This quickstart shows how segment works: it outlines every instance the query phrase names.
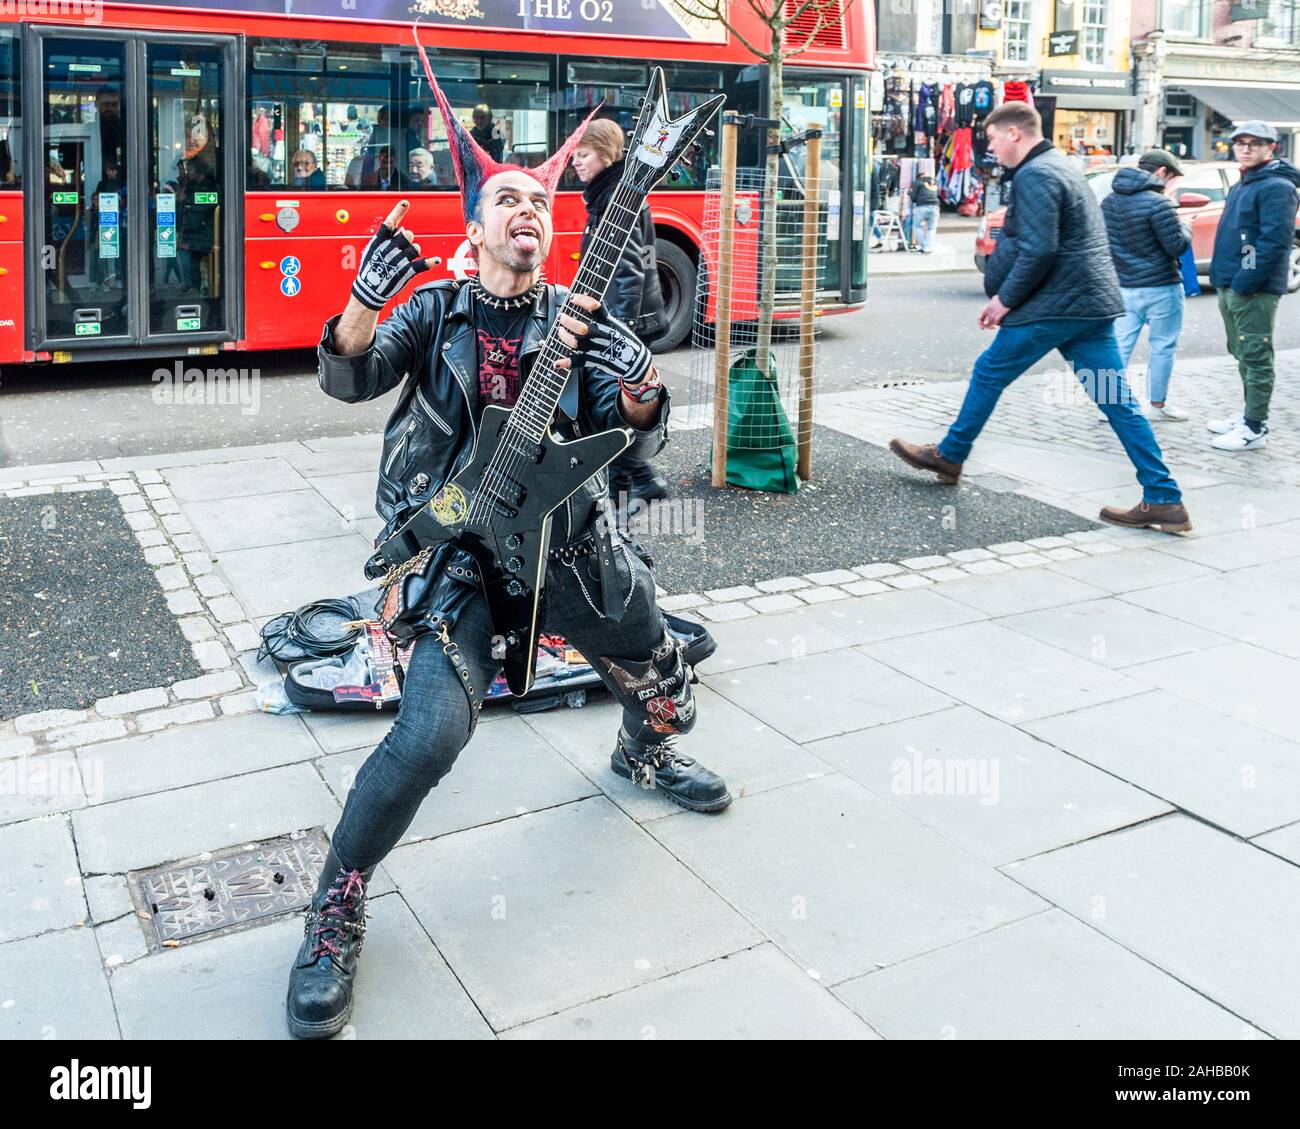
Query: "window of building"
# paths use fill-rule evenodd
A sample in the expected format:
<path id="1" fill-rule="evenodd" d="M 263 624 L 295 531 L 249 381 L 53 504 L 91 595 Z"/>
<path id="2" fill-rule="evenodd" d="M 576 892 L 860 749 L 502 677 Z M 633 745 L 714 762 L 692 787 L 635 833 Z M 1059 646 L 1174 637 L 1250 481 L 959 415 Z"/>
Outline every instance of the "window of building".
<path id="1" fill-rule="evenodd" d="M 15 28 L 0 28 L 0 191 L 21 188 L 22 124 L 19 101 L 21 85 L 20 76 L 21 43 Z"/>
<path id="2" fill-rule="evenodd" d="M 1082 5 L 1081 42 L 1083 61 L 1090 64 L 1104 64 L 1107 60 L 1107 13 L 1108 5 L 1107 0 L 1086 0 Z"/>
<path id="3" fill-rule="evenodd" d="M 1163 115 L 1168 118 L 1172 117 L 1183 118 L 1193 118 L 1198 116 L 1194 97 L 1185 91 L 1172 88 L 1166 88 L 1164 95 Z"/>
<path id="4" fill-rule="evenodd" d="M 1031 42 L 1032 0 L 1006 0 L 1003 7 L 1004 57 L 1007 61 L 1031 61 Z"/>
<path id="5" fill-rule="evenodd" d="M 1269 0 L 1267 14 L 1261 19 L 1257 36 L 1257 42 L 1282 43 L 1290 45 L 1300 44 L 1300 9 L 1295 0 Z"/>
<path id="6" fill-rule="evenodd" d="M 1168 34 L 1197 37 L 1206 35 L 1205 25 L 1206 7 L 1205 0 L 1162 0 L 1160 27 Z"/>

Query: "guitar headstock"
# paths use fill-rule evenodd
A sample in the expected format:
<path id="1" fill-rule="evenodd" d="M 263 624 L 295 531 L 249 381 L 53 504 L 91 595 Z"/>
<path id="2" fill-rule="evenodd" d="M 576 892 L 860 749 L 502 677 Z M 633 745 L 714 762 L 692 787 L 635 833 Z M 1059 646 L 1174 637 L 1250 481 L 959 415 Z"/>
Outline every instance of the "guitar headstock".
<path id="1" fill-rule="evenodd" d="M 689 147 L 725 101 L 725 96 L 717 95 L 674 120 L 668 112 L 664 73 L 660 67 L 653 67 L 650 82 L 636 122 L 630 133 L 625 166 L 624 181 L 643 193 L 648 193 L 666 176 L 673 165 Z"/>

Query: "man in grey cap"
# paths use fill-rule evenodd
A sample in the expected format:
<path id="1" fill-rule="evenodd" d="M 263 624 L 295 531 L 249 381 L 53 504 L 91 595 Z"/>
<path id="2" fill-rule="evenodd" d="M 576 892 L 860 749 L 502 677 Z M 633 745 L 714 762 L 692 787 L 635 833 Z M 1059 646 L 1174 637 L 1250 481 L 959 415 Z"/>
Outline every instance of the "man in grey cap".
<path id="1" fill-rule="evenodd" d="M 1179 221 L 1173 202 L 1164 194 L 1170 181 L 1184 174 L 1174 155 L 1162 149 L 1143 154 L 1136 167 L 1122 167 L 1112 179 L 1112 192 L 1101 204 L 1112 258 L 1118 276 L 1125 313 L 1115 325 L 1122 360 L 1126 369 L 1144 326 L 1149 326 L 1150 356 L 1148 371 L 1149 419 L 1186 420 L 1187 416 L 1166 400 L 1183 319 L 1185 300 L 1180 258 L 1191 244 L 1191 231 Z"/>
<path id="2" fill-rule="evenodd" d="M 1229 350 L 1238 362 L 1245 398 L 1243 414 L 1207 421 L 1207 429 L 1215 435 L 1210 445 L 1225 451 L 1255 450 L 1267 445 L 1269 404 L 1274 382 L 1273 335 L 1280 295 L 1287 293 L 1300 187 L 1300 169 L 1275 155 L 1278 134 L 1273 126 L 1261 121 L 1246 121 L 1236 128 L 1230 138 L 1243 176 L 1230 192 L 1217 230 L 1209 280 L 1216 287 Z"/>

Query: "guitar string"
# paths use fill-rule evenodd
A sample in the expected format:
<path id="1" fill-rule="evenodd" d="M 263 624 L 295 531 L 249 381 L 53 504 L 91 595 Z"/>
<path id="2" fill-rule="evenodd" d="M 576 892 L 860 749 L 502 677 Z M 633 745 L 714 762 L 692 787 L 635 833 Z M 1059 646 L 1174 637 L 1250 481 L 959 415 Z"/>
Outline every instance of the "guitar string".
<path id="1" fill-rule="evenodd" d="M 516 413 L 520 405 L 516 403 L 501 432 L 501 440 L 483 473 L 481 486 L 491 486 L 490 476 L 509 479 L 525 461 L 531 461 L 532 452 L 520 450 L 519 444 L 524 443 L 534 446 L 542 441 L 553 417 L 570 371 L 554 369 L 555 362 L 575 353 L 555 333 L 548 336 L 521 393 L 524 410 Z M 627 224 L 618 241 L 598 229 L 595 241 L 584 256 L 570 293 L 587 293 L 602 299 L 631 234 L 631 220 L 637 220 L 645 193 L 621 182 L 607 208 L 607 214 L 613 209 L 614 229 L 617 235 L 621 220 Z M 484 490 L 479 488 L 470 509 L 470 521 L 482 518 L 489 529 L 495 529 L 495 518 Z M 589 324 L 589 315 L 566 299 L 560 311 Z M 586 276 L 597 271 L 603 267 L 606 277 L 599 291 Z M 509 452 L 501 459 L 502 447 Z"/>
<path id="2" fill-rule="evenodd" d="M 525 411 L 516 416 L 514 407 L 502 430 L 502 440 L 483 473 L 484 485 L 491 485 L 489 475 L 495 475 L 498 480 L 511 478 L 532 456 L 531 450 L 521 449 L 522 443 L 532 447 L 541 442 L 551 421 L 568 378 L 568 371 L 554 368 L 555 362 L 575 353 L 556 336 L 549 336 L 529 377 L 528 385 L 537 380 L 525 402 Z M 571 293 L 588 293 L 601 300 L 630 236 L 630 222 L 618 242 L 598 231 L 597 239 L 584 258 Z M 619 213 L 631 220 L 637 219 L 644 194 L 621 183 L 607 209 L 615 209 L 614 231 L 617 235 Z M 480 513 L 489 529 L 495 529 L 495 515 L 489 511 L 484 492 L 479 490 L 475 499 L 483 505 Z M 589 325 L 589 315 L 566 300 L 561 311 Z M 599 290 L 585 276 L 596 272 L 601 265 L 605 268 L 606 278 Z M 616 252 L 609 261 L 602 252 Z M 503 460 L 498 461 L 503 446 L 507 452 Z"/>

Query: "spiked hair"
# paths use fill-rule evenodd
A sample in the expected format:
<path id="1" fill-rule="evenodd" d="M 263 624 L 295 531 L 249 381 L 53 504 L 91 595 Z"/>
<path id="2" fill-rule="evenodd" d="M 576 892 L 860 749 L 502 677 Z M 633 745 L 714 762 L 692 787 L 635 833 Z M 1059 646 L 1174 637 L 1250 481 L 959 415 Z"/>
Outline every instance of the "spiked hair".
<path id="1" fill-rule="evenodd" d="M 525 168 L 496 161 L 478 145 L 456 116 L 437 82 L 425 50 L 419 39 L 417 26 L 413 25 L 412 32 L 428 81 L 437 101 L 444 123 L 458 184 L 461 191 L 463 215 L 466 222 L 481 220 L 480 197 L 483 186 L 493 176 L 502 172 L 524 172 L 539 182 L 553 202 L 557 185 L 588 124 L 600 108 L 599 104 L 570 136 L 556 153 L 536 168 Z"/>

